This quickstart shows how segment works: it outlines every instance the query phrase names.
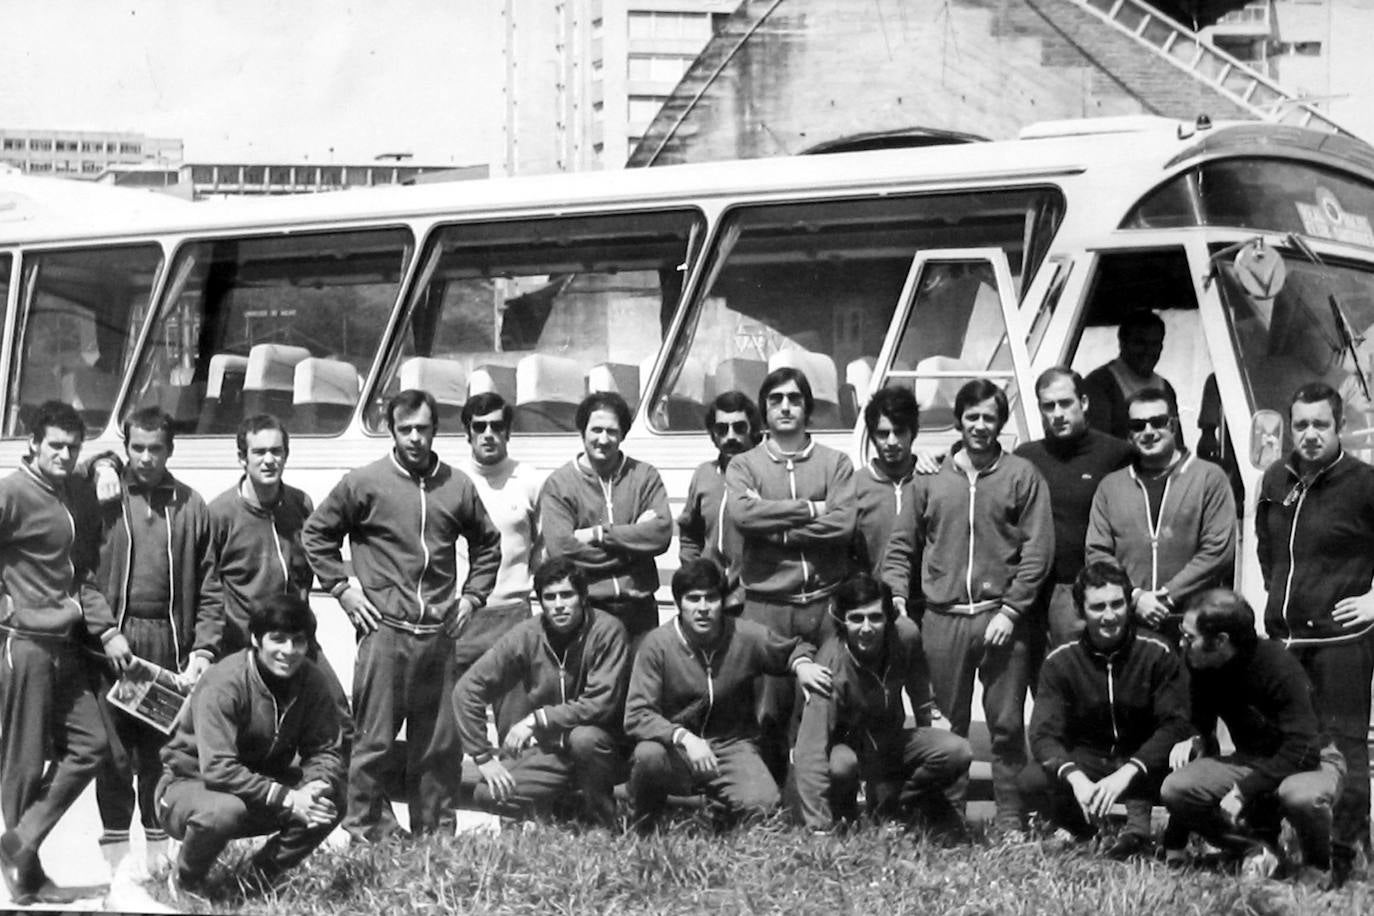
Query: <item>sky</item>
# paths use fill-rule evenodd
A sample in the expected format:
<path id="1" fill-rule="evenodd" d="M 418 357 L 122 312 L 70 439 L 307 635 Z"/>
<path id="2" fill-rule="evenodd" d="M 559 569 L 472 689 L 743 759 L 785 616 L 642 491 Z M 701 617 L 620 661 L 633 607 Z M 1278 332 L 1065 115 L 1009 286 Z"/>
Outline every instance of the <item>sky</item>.
<path id="1" fill-rule="evenodd" d="M 411 152 L 419 164 L 482 164 L 494 158 L 500 114 L 499 0 L 13 0 L 0 0 L 0 126 L 11 128 L 123 130 L 184 140 L 186 161 L 224 160 L 368 162 L 381 153 Z"/>

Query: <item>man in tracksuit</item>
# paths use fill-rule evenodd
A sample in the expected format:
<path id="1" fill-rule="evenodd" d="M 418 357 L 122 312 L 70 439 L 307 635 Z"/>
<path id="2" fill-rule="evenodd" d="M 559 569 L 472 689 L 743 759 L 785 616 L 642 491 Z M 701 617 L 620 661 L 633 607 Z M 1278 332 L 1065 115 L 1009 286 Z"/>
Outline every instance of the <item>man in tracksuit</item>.
<path id="1" fill-rule="evenodd" d="M 699 465 L 689 483 L 686 502 L 678 520 L 680 566 L 704 556 L 716 562 L 726 570 L 733 591 L 726 604 L 742 606 L 743 594 L 738 590 L 739 568 L 741 560 L 741 535 L 737 527 L 726 517 L 725 476 L 727 468 L 734 457 L 758 445 L 762 438 L 761 421 L 756 405 L 741 391 L 727 391 L 717 396 L 705 412 L 706 428 L 717 453 L 716 458 Z"/>
<path id="2" fill-rule="evenodd" d="M 1332 865 L 1338 880 L 1346 879 L 1359 847 L 1370 848 L 1369 752 L 1366 738 L 1370 714 L 1370 683 L 1374 668 L 1374 469 L 1343 451 L 1340 436 L 1344 423 L 1342 397 L 1328 385 L 1316 383 L 1300 387 L 1290 402 L 1290 428 L 1295 449 L 1287 462 L 1274 463 L 1266 470 L 1260 486 L 1256 518 L 1258 557 L 1268 590 L 1264 627 L 1271 638 L 1282 641 L 1299 661 L 1313 684 L 1313 702 L 1322 729 L 1334 739 L 1346 762 L 1349 772 L 1335 810 Z"/>
<path id="3" fill-rule="evenodd" d="M 1132 394 L 1127 404 L 1130 443 L 1136 451 L 1132 465 L 1105 476 L 1093 498 L 1085 546 L 1086 561 L 1113 560 L 1123 567 L 1136 585 L 1132 601 L 1134 613 L 1144 625 L 1159 632 L 1193 593 L 1230 582 L 1234 563 L 1236 511 L 1230 484 L 1220 466 L 1200 459 L 1179 447 L 1179 424 L 1176 409 L 1166 392 L 1151 388 Z"/>
<path id="4" fill-rule="evenodd" d="M 162 752 L 163 774 L 157 788 L 158 809 L 169 833 L 183 842 L 167 884 L 175 900 L 192 903 L 219 854 L 232 839 L 267 834 L 274 834 L 249 860 L 250 880 L 269 887 L 322 843 L 337 823 L 346 770 L 342 755 L 344 726 L 326 676 L 308 658 L 308 647 L 314 641 L 316 621 L 305 598 L 279 592 L 250 609 L 250 645 L 211 666 L 195 688 L 189 710 Z"/>
<path id="5" fill-rule="evenodd" d="M 1191 713 L 1196 736 L 1178 743 L 1170 752 L 1171 773 L 1162 784 L 1161 797 L 1171 816 L 1171 832 L 1178 841 L 1187 835 L 1174 829 L 1174 821 L 1222 848 L 1246 856 L 1241 872 L 1267 878 L 1273 870 L 1281 817 L 1290 821 L 1314 883 L 1327 884 L 1330 879 L 1332 811 L 1345 769 L 1343 757 L 1322 730 L 1312 704 L 1312 688 L 1300 664 L 1279 641 L 1257 638 L 1254 611 L 1237 592 L 1214 588 L 1195 595 L 1186 607 L 1179 638 L 1190 674 Z M 1234 751 L 1222 757 L 1216 729 L 1219 721 L 1225 723 Z M 1166 848 L 1166 862 L 1186 862 L 1183 848 Z"/>
<path id="6" fill-rule="evenodd" d="M 350 767 L 345 827 L 356 840 L 371 841 L 396 831 L 397 823 L 385 790 L 393 775 L 393 745 L 403 722 L 407 733 L 404 775 L 412 831 L 419 833 L 443 830 L 450 821 L 451 776 L 461 760 L 455 740 L 449 748 L 433 745 L 436 717 L 451 691 L 453 645 L 471 614 L 484 605 L 500 563 L 500 538 L 469 478 L 438 459 L 433 449 L 438 414 L 431 394 L 413 389 L 400 392 L 387 403 L 386 416 L 395 447 L 387 457 L 346 474 L 306 522 L 301 541 L 321 584 L 337 598 L 360 637 L 352 691 L 357 734 Z M 470 570 L 464 583 L 457 582 L 457 538 L 466 538 Z M 340 548 L 348 538 L 356 585 L 350 581 Z"/>
<path id="7" fill-rule="evenodd" d="M 126 455 L 120 497 L 102 505 L 103 536 L 97 582 L 135 656 L 181 676 L 183 683 L 192 686 L 220 653 L 224 606 L 214 585 L 209 514 L 201 496 L 166 470 L 175 445 L 171 418 L 156 407 L 136 411 L 122 423 Z M 130 827 L 136 799 L 145 840 L 145 855 L 149 873 L 156 871 L 167 857 L 167 840 L 152 797 L 161 772 L 160 753 L 168 735 L 116 708 L 109 708 L 112 753 L 96 779 L 96 794 L 103 830 L 98 844 L 115 878 L 112 897 L 137 891 L 128 886 L 137 873 L 124 867 L 130 852 Z"/>
<path id="8" fill-rule="evenodd" d="M 830 685 L 830 673 L 812 661 L 816 649 L 798 637 L 784 638 L 756 623 L 723 614 L 726 585 L 724 572 L 710 560 L 700 559 L 679 568 L 670 583 L 679 614 L 646 636 L 634 660 L 626 706 L 625 731 L 635 743 L 628 789 L 641 831 L 654 828 L 668 796 L 705 792 L 731 816 L 762 816 L 777 807 L 779 788 L 761 757 L 758 744 L 760 730 L 755 711 L 755 684 L 760 674 L 794 675 L 806 691 L 826 695 Z"/>
<path id="9" fill-rule="evenodd" d="M 548 476 L 539 498 L 540 531 L 546 559 L 567 555 L 587 573 L 591 606 L 612 614 L 624 624 L 633 645 L 659 623 L 655 595 L 659 582 L 655 558 L 667 551 L 672 539 L 672 519 L 666 490 L 655 467 L 625 455 L 620 444 L 630 427 L 632 414 L 622 396 L 611 392 L 598 392 L 583 398 L 574 415 L 583 443 L 583 452 Z"/>
<path id="10" fill-rule="evenodd" d="M 1031 761 L 1019 778 L 1023 796 L 1058 826 L 1080 839 L 1089 837 L 1119 799 L 1126 806 L 1126 827 L 1105 853 L 1108 858 L 1125 859 L 1144 851 L 1149 844 L 1152 808 L 1173 747 L 1192 733 L 1186 672 L 1176 652 L 1157 637 L 1136 632 L 1129 605 L 1132 584 L 1126 573 L 1114 563 L 1100 560 L 1085 567 L 1074 581 L 1072 597 L 1086 625 L 1078 640 L 1055 648 L 1045 660 L 1030 726 Z"/>
<path id="11" fill-rule="evenodd" d="M 898 616 L 885 589 L 864 572 L 846 581 L 836 595 L 836 613 L 842 633 L 820 648 L 815 661 L 832 672 L 830 698 L 811 697 L 802 707 L 793 756 L 794 801 L 799 818 L 812 831 L 830 831 L 838 820 L 851 821 L 857 817 L 857 793 L 862 781 L 868 810 L 880 816 L 905 818 L 949 839 L 962 834 L 962 821 L 945 794 L 966 775 L 973 755 L 966 739 L 931 725 L 932 706 L 928 668 L 918 627 L 909 618 Z M 916 727 L 906 728 L 903 690 L 910 701 Z"/>
<path id="12" fill-rule="evenodd" d="M 109 752 L 107 733 L 96 695 L 96 679 L 82 648 L 99 644 L 118 671 L 127 665 L 132 653 L 94 581 L 99 549 L 99 509 L 85 487 L 68 486 L 85 436 L 84 421 L 70 405 L 55 401 L 42 404 L 33 418 L 27 456 L 17 471 L 0 481 L 0 634 L 5 638 L 0 660 L 0 804 L 6 829 L 0 836 L 0 872 L 14 904 L 72 901 L 52 887 L 39 861 L 38 849 L 61 817 L 95 776 Z"/>
<path id="13" fill-rule="evenodd" d="M 855 472 L 856 528 L 853 544 L 854 568 L 879 578 L 895 519 L 912 497 L 912 482 L 915 463 L 912 448 L 919 426 L 919 407 L 912 390 L 902 386 L 889 386 L 876 391 L 864 409 L 865 428 L 875 454 L 865 467 Z"/>
<path id="14" fill-rule="evenodd" d="M 588 606 L 585 574 L 567 557 L 543 563 L 533 582 L 542 612 L 538 618 L 527 618 L 499 639 L 462 677 L 453 691 L 452 702 L 464 753 L 472 755 L 483 780 L 476 788 L 475 801 L 484 808 L 520 813 L 547 812 L 574 790 L 580 790 L 583 811 L 592 822 L 611 828 L 615 823 L 614 785 L 623 776 L 623 712 L 631 662 L 624 627 L 616 618 Z M 522 686 L 533 709 L 504 734 L 499 753 L 488 741 L 486 710 L 516 686 Z"/>
<path id="15" fill-rule="evenodd" d="M 818 647 L 835 631 L 830 609 L 833 593 L 847 575 L 856 517 L 853 467 L 847 455 L 812 441 L 806 427 L 814 408 L 814 396 L 804 373 L 784 366 L 770 373 L 760 387 L 759 398 L 769 437 L 731 462 L 726 474 L 726 515 L 743 534 L 741 579 L 745 594 L 743 617 L 767 627 L 783 637 L 799 637 Z M 793 684 L 776 676 L 763 682 L 759 703 L 764 757 L 777 780 L 784 779 L 787 759 L 786 732 L 793 704 Z"/>
<path id="16" fill-rule="evenodd" d="M 968 736 L 975 675 L 982 681 L 984 716 L 991 734 L 992 768 L 997 828 L 1006 831 L 1022 830 L 1023 810 L 1016 779 L 1025 762 L 1024 704 L 1029 680 L 1031 639 L 1042 622 L 1031 618 L 1054 554 L 1054 529 L 1048 493 L 1042 477 L 1027 460 L 1003 452 L 997 437 L 1009 416 L 1007 396 L 996 384 L 982 378 L 965 384 L 955 396 L 955 414 L 962 445 L 934 476 L 917 477 L 910 508 L 895 525 L 882 576 L 902 606 L 918 588 L 924 602 L 923 635 L 937 704 L 957 735 Z"/>

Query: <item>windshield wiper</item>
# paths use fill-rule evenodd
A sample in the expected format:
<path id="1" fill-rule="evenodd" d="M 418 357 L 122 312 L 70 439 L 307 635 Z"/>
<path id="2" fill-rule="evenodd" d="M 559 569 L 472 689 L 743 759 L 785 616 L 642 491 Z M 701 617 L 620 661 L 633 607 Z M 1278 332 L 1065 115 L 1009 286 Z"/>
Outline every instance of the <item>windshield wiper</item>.
<path id="1" fill-rule="evenodd" d="M 1348 320 L 1335 295 L 1328 292 L 1328 301 L 1340 341 L 1340 351 L 1349 355 L 1357 379 L 1360 384 L 1361 392 L 1366 401 L 1370 401 L 1370 383 L 1360 362 L 1357 350 L 1359 343 Z"/>

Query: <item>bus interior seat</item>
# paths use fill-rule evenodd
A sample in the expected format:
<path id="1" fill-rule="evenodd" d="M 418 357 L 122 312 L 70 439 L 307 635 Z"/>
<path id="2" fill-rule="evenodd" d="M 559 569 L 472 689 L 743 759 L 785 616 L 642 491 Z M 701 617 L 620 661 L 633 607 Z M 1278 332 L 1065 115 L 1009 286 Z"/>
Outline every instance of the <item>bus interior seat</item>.
<path id="1" fill-rule="evenodd" d="M 353 364 L 344 361 L 313 357 L 300 360 L 294 371 L 292 415 L 297 431 L 303 434 L 338 432 L 346 426 L 359 399 L 361 380 Z"/>
<path id="2" fill-rule="evenodd" d="M 587 373 L 586 386 L 587 393 L 604 392 L 614 392 L 623 396 L 632 411 L 636 408 L 640 397 L 640 372 L 637 366 L 629 364 L 605 362 L 592 367 Z"/>
<path id="3" fill-rule="evenodd" d="M 768 365 L 764 361 L 736 357 L 721 360 L 717 365 L 714 377 L 716 395 L 735 390 L 746 394 L 751 401 L 757 398 L 759 389 L 768 372 Z"/>
<path id="4" fill-rule="evenodd" d="M 245 416 L 260 413 L 271 414 L 288 423 L 293 421 L 292 408 L 296 366 L 311 355 L 308 349 L 298 346 L 265 343 L 254 345 L 249 352 L 243 387 L 242 409 Z"/>
<path id="5" fill-rule="evenodd" d="M 658 403 L 663 414 L 660 419 L 671 430 L 700 430 L 704 421 L 705 406 L 707 398 L 707 377 L 704 367 L 698 358 L 688 356 L 683 360 L 671 392 Z M 642 377 L 646 377 L 656 356 L 651 354 L 641 364 Z"/>
<path id="6" fill-rule="evenodd" d="M 509 404 L 515 404 L 517 384 L 515 367 L 501 364 L 484 364 L 473 369 L 467 385 L 468 397 L 487 392 L 497 393 Z"/>
<path id="7" fill-rule="evenodd" d="M 947 378 L 917 378 L 915 384 L 915 393 L 920 409 L 920 425 L 922 431 L 953 429 L 955 424 L 954 402 L 959 389 L 968 381 L 969 377 Z M 960 360 L 948 356 L 936 355 L 920 360 L 915 367 L 915 372 L 968 372 L 972 375 L 972 369 Z"/>
<path id="8" fill-rule="evenodd" d="M 794 348 L 788 348 L 775 353 L 769 358 L 769 371 L 788 366 L 804 373 L 812 389 L 815 405 L 810 422 L 813 428 L 844 428 L 844 424 L 840 409 L 838 376 L 833 359 L 825 354 Z M 853 418 L 848 425 L 853 426 Z"/>
<path id="9" fill-rule="evenodd" d="M 211 356 L 209 363 L 205 397 L 196 430 L 197 434 L 223 434 L 235 431 L 242 416 L 242 394 L 248 362 L 247 357 L 233 354 L 222 353 Z"/>
<path id="10" fill-rule="evenodd" d="M 418 389 L 429 392 L 434 398 L 438 409 L 438 425 L 441 430 L 450 432 L 461 430 L 461 410 L 469 395 L 468 380 L 461 364 L 453 360 L 417 356 L 406 359 L 400 366 L 397 374 L 400 390 Z"/>
<path id="11" fill-rule="evenodd" d="M 515 428 L 524 432 L 565 432 L 574 430 L 576 409 L 583 396 L 586 381 L 577 360 L 536 353 L 523 357 L 516 366 Z"/>
<path id="12" fill-rule="evenodd" d="M 854 426 L 868 399 L 873 370 L 876 360 L 870 356 L 863 356 L 850 361 L 846 366 L 844 383 L 840 385 L 839 395 L 841 418 L 846 427 Z"/>
<path id="13" fill-rule="evenodd" d="M 171 417 L 177 432 L 190 432 L 196 430 L 202 401 L 199 385 L 170 381 L 168 382 L 156 382 L 151 385 L 149 394 L 144 397 L 140 406 L 155 406 Z"/>

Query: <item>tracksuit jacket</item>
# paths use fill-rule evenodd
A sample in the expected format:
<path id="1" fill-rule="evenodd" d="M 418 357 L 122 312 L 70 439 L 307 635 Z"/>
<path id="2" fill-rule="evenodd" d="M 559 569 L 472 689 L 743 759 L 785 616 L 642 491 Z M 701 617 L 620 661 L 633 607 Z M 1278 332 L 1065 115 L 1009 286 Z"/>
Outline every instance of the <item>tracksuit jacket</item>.
<path id="1" fill-rule="evenodd" d="M 1374 575 L 1374 468 L 1343 452 L 1330 464 L 1303 485 L 1293 458 L 1286 464 L 1275 463 L 1266 470 L 1260 486 L 1256 517 L 1257 546 L 1261 570 L 1269 589 L 1264 622 L 1268 634 L 1287 643 L 1312 646 L 1331 645 L 1364 639 L 1374 632 L 1374 624 L 1349 631 L 1333 619 L 1333 608 L 1340 599 L 1369 592 Z"/>
<path id="2" fill-rule="evenodd" d="M 307 521 L 301 538 L 311 564 L 324 587 L 337 597 L 346 586 L 348 573 L 340 548 L 345 537 L 349 538 L 353 571 L 365 594 L 388 626 L 414 632 L 437 632 L 443 621 L 455 611 L 459 597 L 468 597 L 476 609 L 481 608 L 493 586 L 500 561 L 500 535 L 491 522 L 470 479 L 435 457 L 429 470 L 421 474 L 411 473 L 392 454 L 345 475 Z M 459 594 L 455 543 L 460 536 L 468 539 L 469 572 Z"/>
<path id="3" fill-rule="evenodd" d="M 794 455 L 780 452 L 770 438 L 732 459 L 726 473 L 727 515 L 743 533 L 741 579 L 747 595 L 764 601 L 805 604 L 830 596 L 848 574 L 849 554 L 856 518 L 853 467 L 847 455 L 811 441 Z M 825 514 L 817 513 L 821 501 L 825 502 Z"/>
<path id="4" fill-rule="evenodd" d="M 623 454 L 609 481 L 603 481 L 580 454 L 574 460 L 555 470 L 546 480 L 539 499 L 540 532 L 547 558 L 566 556 L 586 572 L 591 600 L 652 597 L 660 584 L 655 558 L 668 550 L 672 535 L 672 518 L 667 493 L 656 468 Z M 599 534 L 597 544 L 580 544 L 573 535 L 575 529 L 598 528 Z M 641 523 L 636 520 L 651 509 L 655 516 Z"/>
<path id="5" fill-rule="evenodd" d="M 717 458 L 699 465 L 690 481 L 685 506 L 678 519 L 680 566 L 703 557 L 714 561 L 730 574 L 732 581 L 737 577 L 742 550 L 742 534 L 726 513 L 725 469 Z"/>
<path id="6" fill-rule="evenodd" d="M 346 776 L 342 753 L 343 725 L 325 675 L 308 658 L 289 682 L 287 697 L 279 701 L 267 686 L 258 667 L 255 649 L 247 648 L 222 659 L 206 671 L 193 690 L 190 705 L 161 754 L 165 778 L 202 780 L 209 790 L 235 795 L 251 805 L 285 811 L 287 792 L 295 786 L 298 766 L 301 784 L 320 778 L 332 787 L 331 798 L 341 805 Z"/>
<path id="7" fill-rule="evenodd" d="M 816 649 L 799 637 L 785 638 L 756 623 L 726 615 L 722 620 L 722 630 L 714 645 L 706 649 L 695 648 L 681 629 L 677 616 L 645 635 L 634 659 L 626 705 L 625 732 L 636 741 L 656 741 L 671 747 L 684 731 L 707 740 L 759 740 L 760 728 L 755 708 L 755 681 L 760 674 L 783 676 L 793 672 L 799 663 L 813 659 Z"/>
<path id="8" fill-rule="evenodd" d="M 1073 760 L 1073 750 L 1081 748 L 1101 757 L 1130 759 L 1140 770 L 1142 776 L 1160 779 L 1168 772 L 1168 758 L 1173 745 L 1193 735 L 1189 712 L 1189 683 L 1187 673 L 1177 654 L 1158 638 L 1136 632 L 1129 622 L 1122 642 L 1108 653 L 1095 648 L 1087 634 L 1052 651 L 1044 661 L 1030 725 L 1030 743 L 1033 756 L 1046 770 L 1062 781 L 1079 768 Z"/>
<path id="9" fill-rule="evenodd" d="M 1204 738 L 1204 753 L 1211 757 L 1219 753 L 1215 730 L 1218 718 L 1226 723 L 1237 753 L 1253 770 L 1236 784 L 1243 798 L 1249 800 L 1274 791 L 1287 776 L 1317 768 L 1326 739 L 1321 733 L 1312 702 L 1310 681 L 1297 659 L 1278 641 L 1261 639 L 1252 650 L 1242 651 L 1220 668 L 1191 670 L 1189 678 L 1194 729 Z"/>
<path id="10" fill-rule="evenodd" d="M 825 797 L 829 784 L 829 754 L 836 745 L 845 744 L 858 755 L 862 773 L 886 761 L 902 759 L 906 714 L 903 702 L 903 689 L 910 699 L 916 727 L 930 726 L 934 704 L 930 691 L 929 672 L 918 626 L 908 618 L 902 616 L 889 624 L 881 667 L 876 669 L 863 665 L 851 652 L 844 636 L 826 641 L 814 660 L 832 672 L 832 694 L 829 700 L 816 697 L 795 704 L 801 715 L 793 753 L 793 769 L 803 817 L 809 825 L 826 826 L 830 825 L 829 803 Z"/>
<path id="11" fill-rule="evenodd" d="M 533 708 L 536 741 L 544 748 L 564 748 L 568 732 L 579 725 L 595 725 L 615 735 L 621 731 L 630 669 L 628 642 L 624 625 L 609 613 L 587 608 L 582 624 L 560 654 L 551 645 L 542 617 L 525 620 L 500 638 L 460 679 L 451 696 L 463 751 L 482 764 L 496 754 L 488 741 L 486 709 L 507 694 L 516 684 L 522 685 Z"/>
<path id="12" fill-rule="evenodd" d="M 226 654 L 248 645 L 249 610 L 264 595 L 287 593 L 306 598 L 314 577 L 302 543 L 302 530 L 314 507 L 309 496 L 297 488 L 282 483 L 278 500 L 272 506 L 261 506 L 244 498 L 242 492 L 245 477 L 238 484 L 217 496 L 209 505 L 212 554 L 216 571 L 216 584 L 223 601 L 225 635 L 222 644 Z"/>
<path id="13" fill-rule="evenodd" d="M 210 519 L 207 505 L 196 491 L 168 473 L 160 484 L 144 495 L 150 504 L 164 507 L 168 535 L 169 571 L 167 620 L 170 624 L 177 663 L 183 668 L 192 652 L 201 652 L 213 660 L 219 656 L 224 625 L 223 606 L 212 553 Z M 124 471 L 121 498 L 101 506 L 103 535 L 97 582 L 122 630 L 134 576 L 141 574 L 134 556 L 130 529 L 130 513 L 142 510 L 131 499 L 131 489 L 138 487 L 130 473 Z"/>
<path id="14" fill-rule="evenodd" d="M 94 578 L 99 561 L 100 513 L 92 492 L 80 482 L 56 488 L 24 459 L 18 470 L 0 480 L 0 593 L 0 631 L 30 638 L 83 642 L 89 639 L 103 644 L 119 633 L 112 613 Z"/>
<path id="15" fill-rule="evenodd" d="M 1190 594 L 1225 583 L 1234 565 L 1236 509 L 1230 485 L 1221 467 L 1184 452 L 1169 472 L 1156 524 L 1151 530 L 1148 494 L 1134 465 L 1105 476 L 1093 499 L 1086 543 L 1086 561 L 1113 560 L 1124 567 L 1135 586 L 1151 591 L 1166 587 L 1170 600 L 1179 607 Z"/>
<path id="16" fill-rule="evenodd" d="M 898 598 L 923 597 L 926 606 L 938 610 L 958 606 L 993 609 L 1017 621 L 1031 611 L 1054 557 L 1054 528 L 1049 494 L 1041 475 L 1028 460 L 1004 453 L 971 481 L 955 455 L 934 475 L 915 478 L 910 506 L 895 523 L 881 578 Z M 916 588 L 911 587 L 917 562 L 920 570 Z"/>
<path id="17" fill-rule="evenodd" d="M 867 465 L 854 473 L 856 497 L 856 529 L 853 541 L 853 568 L 868 571 L 876 578 L 881 576 L 882 565 L 890 540 L 895 521 L 913 498 L 913 473 L 909 472 L 896 481 L 878 469 L 873 460 Z"/>

